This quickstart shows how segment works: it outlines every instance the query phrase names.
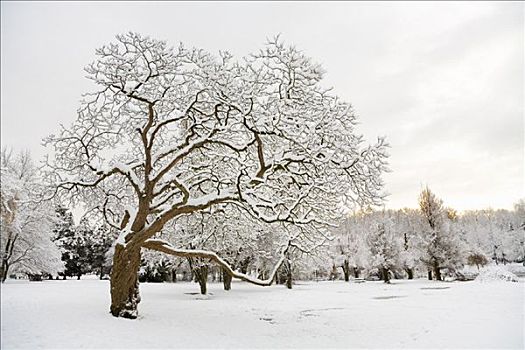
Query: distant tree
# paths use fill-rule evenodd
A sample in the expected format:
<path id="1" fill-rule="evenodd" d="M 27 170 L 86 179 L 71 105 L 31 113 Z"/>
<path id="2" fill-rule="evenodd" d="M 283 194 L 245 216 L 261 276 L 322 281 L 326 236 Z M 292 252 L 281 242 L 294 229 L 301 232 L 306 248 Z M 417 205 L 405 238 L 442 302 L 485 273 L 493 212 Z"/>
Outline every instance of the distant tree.
<path id="1" fill-rule="evenodd" d="M 91 271 L 93 248 L 92 235 L 93 237 L 93 230 L 85 218 L 81 220 L 78 226 L 74 227 L 70 235 L 61 237 L 58 241 L 63 251 L 62 259 L 65 264 L 64 277 L 70 277 L 75 276 L 78 280 L 83 275 Z"/>
<path id="2" fill-rule="evenodd" d="M 68 252 L 67 243 L 74 237 L 75 233 L 75 226 L 72 213 L 66 208 L 62 206 L 58 206 L 55 210 L 56 214 L 56 218 L 55 225 L 53 231 L 53 239 L 54 243 L 58 246 L 61 252 L 61 259 L 64 263 L 64 270 L 58 274 L 62 276 L 65 280 L 67 276 L 71 277 L 72 275 L 70 270 L 68 266 L 70 258 L 70 253 Z"/>
<path id="3" fill-rule="evenodd" d="M 467 211 L 460 216 L 456 225 L 461 233 L 462 238 L 468 247 L 471 253 L 481 254 L 491 258 L 496 264 L 503 263 L 510 261 L 522 261 L 524 255 L 522 242 L 525 234 L 524 216 L 520 211 L 519 205 L 512 211 L 502 209 L 496 210 L 491 209 Z"/>
<path id="4" fill-rule="evenodd" d="M 389 215 L 391 213 L 384 211 L 368 214 L 368 220 L 371 226 L 367 240 L 370 251 L 371 265 L 379 269 L 380 275 L 385 283 L 390 283 L 390 273 L 394 271 L 399 264 L 400 244 L 399 237 L 396 233 L 394 223 Z"/>
<path id="5" fill-rule="evenodd" d="M 142 260 L 141 267 L 139 271 L 139 278 L 140 282 L 157 282 L 176 281 L 176 268 L 180 266 L 180 259 L 176 259 L 175 257 L 166 255 L 155 251 L 146 251 L 142 256 Z"/>
<path id="6" fill-rule="evenodd" d="M 334 239 L 332 245 L 332 251 L 334 264 L 342 269 L 345 282 L 349 280 L 351 274 L 357 279 L 362 271 L 370 264 L 370 253 L 366 244 L 366 240 L 369 233 L 369 228 L 363 219 L 363 213 L 354 213 L 353 215 L 349 215 L 342 224 L 334 232 Z"/>
<path id="7" fill-rule="evenodd" d="M 3 148 L 1 155 L 0 220 L 0 278 L 3 283 L 11 272 L 19 272 L 33 275 L 50 274 L 55 274 L 63 268 L 60 259 L 60 252 L 51 240 L 55 216 L 52 210 L 52 204 L 44 201 L 38 196 L 40 183 L 38 172 L 32 161 L 29 153 L 25 152 L 14 155 Z"/>
<path id="8" fill-rule="evenodd" d="M 106 261 L 106 256 L 112 245 L 118 236 L 118 232 L 106 224 L 96 226 L 91 232 L 93 234 L 90 238 L 88 246 L 88 254 L 89 258 L 90 272 L 98 273 L 100 279 L 103 279 L 105 274 L 108 272 L 108 265 Z"/>
<path id="9" fill-rule="evenodd" d="M 422 239 L 423 243 L 422 261 L 427 265 L 428 269 L 429 279 L 432 279 L 432 272 L 436 280 L 442 280 L 441 269 L 445 267 L 452 268 L 462 263 L 464 254 L 458 233 L 454 231 L 447 216 L 450 212 L 443 207 L 443 203 L 427 186 L 421 193 L 419 197 L 419 205 L 421 214 L 426 223 L 426 228 L 424 228 Z"/>
<path id="10" fill-rule="evenodd" d="M 467 257 L 467 263 L 470 265 L 476 265 L 478 269 L 478 271 L 480 266 L 484 266 L 488 263 L 488 259 L 482 254 L 478 253 L 476 254 L 472 254 Z"/>
<path id="11" fill-rule="evenodd" d="M 393 222 L 396 228 L 396 231 L 401 238 L 402 243 L 399 257 L 400 265 L 406 272 L 409 279 L 413 279 L 416 270 L 420 264 L 421 256 L 421 232 L 423 225 L 419 211 L 406 208 L 393 212 L 394 217 Z"/>

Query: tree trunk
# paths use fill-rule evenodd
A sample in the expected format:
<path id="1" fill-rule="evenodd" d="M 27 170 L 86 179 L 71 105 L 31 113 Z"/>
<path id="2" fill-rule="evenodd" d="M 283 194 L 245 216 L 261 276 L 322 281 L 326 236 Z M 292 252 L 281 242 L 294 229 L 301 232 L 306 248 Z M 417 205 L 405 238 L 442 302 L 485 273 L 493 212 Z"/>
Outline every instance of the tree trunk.
<path id="1" fill-rule="evenodd" d="M 408 279 L 411 280 L 413 279 L 413 269 L 409 268 L 406 269 L 408 275 Z"/>
<path id="2" fill-rule="evenodd" d="M 438 264 L 436 263 L 438 262 L 436 262 L 433 267 L 436 280 L 439 281 L 443 280 L 441 278 L 440 268 Z"/>
<path id="3" fill-rule="evenodd" d="M 292 289 L 292 274 L 290 270 L 287 274 L 286 285 L 286 286 L 288 289 Z"/>
<path id="4" fill-rule="evenodd" d="M 222 270 L 222 278 L 223 282 L 224 290 L 231 290 L 231 286 L 232 276 L 229 274 L 223 269 Z"/>
<path id="5" fill-rule="evenodd" d="M 207 284 L 208 270 L 208 266 L 206 265 L 202 265 L 204 266 L 197 267 L 194 272 L 197 280 L 199 284 L 201 294 L 205 295 L 207 292 Z"/>
<path id="6" fill-rule="evenodd" d="M 249 265 L 251 260 L 249 256 L 242 261 L 240 262 L 239 266 L 241 273 L 246 274 L 247 274 Z"/>
<path id="7" fill-rule="evenodd" d="M 119 244 L 116 244 L 110 282 L 111 290 L 111 306 L 110 310 L 112 315 L 116 317 L 121 317 L 133 319 L 137 318 L 138 314 L 137 306 L 140 301 L 138 275 L 141 259 L 140 248 L 126 248 Z"/>
<path id="8" fill-rule="evenodd" d="M 289 259 L 287 259 L 286 264 L 286 286 L 288 289 L 292 289 L 292 268 L 291 263 Z"/>
<path id="9" fill-rule="evenodd" d="M 432 280 L 433 279 L 432 275 L 432 271 L 430 270 L 428 270 L 428 280 Z"/>
<path id="10" fill-rule="evenodd" d="M 350 271 L 349 262 L 346 260 L 344 260 L 342 268 L 343 270 L 344 275 L 344 279 L 347 283 L 349 280 Z"/>
<path id="11" fill-rule="evenodd" d="M 359 268 L 353 268 L 354 273 L 354 277 L 357 278 L 359 278 Z"/>
<path id="12" fill-rule="evenodd" d="M 384 283 L 390 283 L 389 272 L 390 271 L 386 268 L 382 268 L 382 275 Z"/>
<path id="13" fill-rule="evenodd" d="M 81 274 L 77 274 L 77 280 L 80 280 L 81 278 Z"/>
<path id="14" fill-rule="evenodd" d="M 1 269 L 1 283 L 4 283 L 7 278 L 8 274 L 9 264 L 7 260 L 8 259 L 3 259 Z"/>
<path id="15" fill-rule="evenodd" d="M 104 267 L 102 264 L 100 267 L 100 272 L 99 279 L 101 280 L 103 279 L 104 271 Z"/>

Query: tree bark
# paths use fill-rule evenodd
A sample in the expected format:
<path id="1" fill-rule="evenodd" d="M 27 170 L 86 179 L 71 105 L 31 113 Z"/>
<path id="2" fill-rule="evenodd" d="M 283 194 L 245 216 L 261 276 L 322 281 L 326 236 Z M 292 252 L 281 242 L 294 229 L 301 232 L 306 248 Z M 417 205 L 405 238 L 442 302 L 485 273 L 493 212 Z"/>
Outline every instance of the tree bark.
<path id="1" fill-rule="evenodd" d="M 440 268 L 436 261 L 433 266 L 434 272 L 435 277 L 437 281 L 441 281 L 442 280 L 441 277 Z"/>
<path id="2" fill-rule="evenodd" d="M 292 274 L 292 268 L 291 263 L 289 259 L 287 259 L 286 262 L 286 286 L 288 289 L 292 289 L 292 281 L 293 283 Z"/>
<path id="3" fill-rule="evenodd" d="M 433 279 L 432 275 L 432 271 L 430 270 L 428 270 L 428 280 L 432 280 Z"/>
<path id="4" fill-rule="evenodd" d="M 413 269 L 409 268 L 406 269 L 408 275 L 408 279 L 411 280 L 413 279 Z"/>
<path id="5" fill-rule="evenodd" d="M 390 283 L 389 273 L 389 269 L 385 268 L 382 268 L 381 271 L 382 271 L 382 275 L 384 283 Z"/>
<path id="6" fill-rule="evenodd" d="M 7 278 L 8 274 L 9 264 L 7 260 L 8 259 L 3 259 L 1 269 L 1 283 L 4 283 Z"/>
<path id="7" fill-rule="evenodd" d="M 288 289 L 292 289 L 292 275 L 291 271 L 287 273 L 286 286 Z"/>
<path id="8" fill-rule="evenodd" d="M 222 269 L 221 268 L 222 274 L 222 278 L 223 282 L 224 290 L 231 290 L 231 287 L 232 277 L 226 270 Z"/>
<path id="9" fill-rule="evenodd" d="M 140 248 L 124 247 L 120 244 L 116 244 L 110 282 L 111 290 L 111 304 L 110 311 L 113 316 L 134 319 L 138 316 L 137 306 L 140 301 L 138 275 L 141 259 Z"/>
<path id="10" fill-rule="evenodd" d="M 357 268 L 353 268 L 354 273 L 354 277 L 357 278 L 359 278 L 359 268 L 355 267 Z"/>
<path id="11" fill-rule="evenodd" d="M 207 284 L 208 270 L 208 266 L 206 265 L 202 265 L 202 266 L 195 268 L 195 275 L 200 287 L 200 291 L 203 296 L 207 293 Z"/>
<path id="12" fill-rule="evenodd" d="M 344 275 L 344 279 L 347 283 L 349 281 L 350 269 L 348 260 L 344 260 L 342 268 L 343 270 Z"/>

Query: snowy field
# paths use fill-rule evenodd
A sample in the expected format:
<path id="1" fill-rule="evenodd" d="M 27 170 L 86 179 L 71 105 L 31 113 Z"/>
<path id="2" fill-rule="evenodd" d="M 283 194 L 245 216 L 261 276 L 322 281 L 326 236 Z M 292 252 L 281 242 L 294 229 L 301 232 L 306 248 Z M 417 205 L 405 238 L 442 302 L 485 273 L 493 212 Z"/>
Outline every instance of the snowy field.
<path id="1" fill-rule="evenodd" d="M 524 349 L 524 283 L 500 282 L 486 283 L 474 282 L 435 282 L 423 280 L 402 280 L 386 285 L 381 282 L 348 283 L 342 282 L 300 282 L 291 290 L 278 286 L 263 288 L 239 282 L 233 283 L 231 292 L 223 291 L 220 284 L 209 284 L 210 295 L 202 296 L 196 293 L 199 285 L 191 283 L 141 284 L 140 318 L 136 320 L 117 319 L 109 315 L 109 281 L 79 280 L 34 282 L 20 281 L 7 281 L 1 288 L 1 345 L 2 349 L 21 348 L 246 348 L 508 348 Z"/>

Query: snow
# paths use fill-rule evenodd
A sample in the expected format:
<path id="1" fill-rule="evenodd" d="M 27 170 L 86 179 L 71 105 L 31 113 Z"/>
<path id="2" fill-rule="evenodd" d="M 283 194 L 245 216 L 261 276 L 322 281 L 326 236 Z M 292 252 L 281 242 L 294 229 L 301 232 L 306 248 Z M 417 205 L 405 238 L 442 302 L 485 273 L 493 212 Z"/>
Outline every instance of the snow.
<path id="1" fill-rule="evenodd" d="M 91 279 L 79 280 L 32 282 L 8 280 L 1 288 L 1 348 L 218 348 L 413 348 L 509 348 L 524 349 L 524 279 L 517 283 L 441 282 L 422 280 L 393 280 L 391 286 L 379 282 L 298 282 L 291 291 L 281 286 L 259 287 L 235 281 L 230 292 L 223 291 L 220 284 L 210 284 L 208 296 L 197 295 L 199 285 L 192 283 L 141 284 L 142 301 L 139 305 L 139 320 L 116 319 L 109 314 L 109 282 Z"/>
<path id="2" fill-rule="evenodd" d="M 481 269 L 478 275 L 475 280 L 479 282 L 496 282 L 500 281 L 513 282 L 518 282 L 518 277 L 507 269 L 506 266 L 501 266 L 491 265 Z"/>

